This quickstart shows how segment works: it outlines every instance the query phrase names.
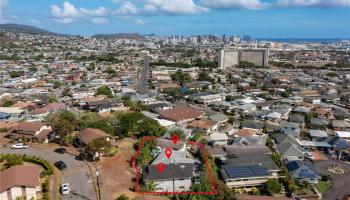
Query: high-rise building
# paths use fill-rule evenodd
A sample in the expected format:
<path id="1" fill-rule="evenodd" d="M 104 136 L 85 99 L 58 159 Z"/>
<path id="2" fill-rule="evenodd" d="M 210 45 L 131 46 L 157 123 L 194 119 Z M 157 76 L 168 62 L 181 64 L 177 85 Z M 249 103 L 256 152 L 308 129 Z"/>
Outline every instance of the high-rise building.
<path id="1" fill-rule="evenodd" d="M 240 49 L 229 48 L 225 49 L 221 49 L 219 52 L 218 57 L 218 64 L 219 68 L 223 68 L 234 67 L 238 65 L 242 61 L 246 61 L 254 64 L 258 66 L 268 67 L 268 58 L 269 58 L 267 49 Z"/>

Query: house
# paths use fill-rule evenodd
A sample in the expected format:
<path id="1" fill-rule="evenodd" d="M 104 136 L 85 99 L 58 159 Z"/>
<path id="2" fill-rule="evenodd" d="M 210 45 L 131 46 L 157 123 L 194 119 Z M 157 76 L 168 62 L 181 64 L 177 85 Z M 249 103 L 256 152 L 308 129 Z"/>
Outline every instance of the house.
<path id="1" fill-rule="evenodd" d="M 12 130 L 10 134 L 10 137 L 15 139 L 26 138 L 30 140 L 47 143 L 57 138 L 53 131 L 51 127 L 43 123 L 35 121 L 31 121 L 33 122 L 22 122 L 15 126 Z"/>
<path id="2" fill-rule="evenodd" d="M 282 119 L 284 120 L 288 120 L 290 112 L 292 111 L 292 106 L 285 104 L 281 104 L 276 108 L 275 107 L 274 112 L 277 112 L 281 114 L 282 115 Z"/>
<path id="3" fill-rule="evenodd" d="M 36 199 L 40 196 L 41 188 L 39 168 L 35 166 L 16 165 L 5 170 L 0 172 L 0 200 L 15 200 L 23 197 L 26 199 Z"/>
<path id="4" fill-rule="evenodd" d="M 322 130 L 319 130 L 311 129 L 310 128 L 309 133 L 313 140 L 319 141 L 321 140 L 325 140 L 328 136 L 327 132 Z"/>
<path id="5" fill-rule="evenodd" d="M 211 134 L 213 132 L 218 130 L 218 122 L 212 120 L 206 119 L 198 119 L 200 120 L 195 120 L 188 124 L 189 127 L 194 129 L 194 131 L 198 131 L 207 134 Z"/>
<path id="6" fill-rule="evenodd" d="M 303 115 L 297 114 L 292 114 L 289 119 L 289 121 L 295 123 L 299 124 L 300 127 L 304 127 L 305 125 L 305 117 Z"/>
<path id="7" fill-rule="evenodd" d="M 341 138 L 342 138 L 348 142 L 350 142 L 350 131 L 335 131 L 336 136 L 340 137 Z"/>
<path id="8" fill-rule="evenodd" d="M 159 114 L 161 118 L 176 122 L 177 123 L 182 123 L 192 121 L 196 119 L 196 118 L 200 118 L 205 114 L 202 112 L 187 106 L 179 106 L 174 108 L 161 111 Z"/>
<path id="9" fill-rule="evenodd" d="M 113 110 L 115 111 L 118 110 L 123 107 L 123 102 L 119 99 L 106 99 L 102 100 L 92 101 L 86 102 L 86 104 L 82 106 L 83 109 L 98 112 L 107 112 Z"/>
<path id="10" fill-rule="evenodd" d="M 227 153 L 226 158 L 224 161 L 225 164 L 229 164 L 232 166 L 238 166 L 253 165 L 257 164 L 259 165 L 267 168 L 270 175 L 271 174 L 274 178 L 278 178 L 278 173 L 280 169 L 271 158 L 271 151 L 268 147 L 264 146 L 236 147 L 229 146 L 225 148 Z"/>
<path id="11" fill-rule="evenodd" d="M 277 145 L 277 149 L 281 156 L 284 160 L 303 160 L 306 152 L 301 146 L 293 144 L 287 143 L 282 143 Z"/>
<path id="12" fill-rule="evenodd" d="M 310 121 L 310 125 L 314 128 L 318 128 L 325 129 L 329 124 L 329 120 L 321 118 L 311 118 Z"/>
<path id="13" fill-rule="evenodd" d="M 211 134 L 210 137 L 211 144 L 214 146 L 223 146 L 227 145 L 228 140 L 228 136 L 224 133 L 214 132 L 216 133 Z"/>
<path id="14" fill-rule="evenodd" d="M 289 122 L 283 122 L 281 126 L 281 134 L 286 134 L 293 135 L 295 137 L 299 137 L 300 135 L 300 131 L 301 131 L 298 124 L 297 123 Z"/>
<path id="15" fill-rule="evenodd" d="M 332 126 L 335 131 L 350 131 L 350 123 L 345 120 L 333 120 L 332 122 Z"/>
<path id="16" fill-rule="evenodd" d="M 250 112 L 252 112 L 256 110 L 256 108 L 255 104 L 250 104 L 251 103 L 247 104 L 239 105 L 236 107 L 236 111 L 239 113 L 246 114 Z"/>
<path id="17" fill-rule="evenodd" d="M 318 118 L 329 118 L 327 117 L 331 115 L 330 111 L 326 110 L 328 109 L 322 108 L 315 108 L 314 111 L 314 113 L 316 113 Z"/>
<path id="18" fill-rule="evenodd" d="M 258 147 L 265 146 L 266 142 L 266 136 L 264 135 L 253 135 L 255 136 L 250 136 L 240 137 L 236 138 L 232 144 L 233 145 L 227 146 L 230 147 L 238 146 L 241 147 Z"/>
<path id="19" fill-rule="evenodd" d="M 273 178 L 273 175 L 269 173 L 268 169 L 258 164 L 247 165 L 235 166 L 237 165 L 226 164 L 228 165 L 223 165 L 222 169 L 220 171 L 221 176 L 225 183 L 229 188 L 246 188 L 259 186 L 264 184 L 268 179 Z"/>
<path id="20" fill-rule="evenodd" d="M 192 184 L 192 180 L 191 180 L 194 175 L 194 160 L 186 158 L 186 151 L 179 151 L 173 150 L 170 160 L 165 155 L 165 149 L 161 149 L 160 153 L 159 153 L 151 164 L 142 167 L 142 176 L 145 183 L 147 184 L 151 182 L 156 184 L 155 192 L 174 192 L 189 191 Z M 165 166 L 163 171 L 159 174 L 158 167 L 158 163 L 163 163 Z"/>
<path id="21" fill-rule="evenodd" d="M 345 150 L 349 148 L 350 148 L 350 143 L 349 143 L 344 139 L 338 136 L 331 136 L 327 138 L 327 141 L 331 146 L 333 150 L 337 150 L 337 151 L 341 150 Z"/>
<path id="22" fill-rule="evenodd" d="M 311 108 L 303 106 L 299 106 L 297 107 L 292 111 L 296 113 L 308 114 L 311 110 Z"/>
<path id="23" fill-rule="evenodd" d="M 209 95 L 205 95 L 199 96 L 199 97 L 195 99 L 196 101 L 197 99 L 198 103 L 205 105 L 215 102 L 218 102 L 223 101 L 223 97 L 221 95 L 217 94 L 207 94 Z"/>
<path id="24" fill-rule="evenodd" d="M 109 142 L 111 142 L 112 138 L 111 135 L 110 135 L 99 129 L 91 128 L 87 128 L 83 130 L 77 135 L 77 136 L 75 140 L 76 145 L 78 145 L 83 153 L 87 153 L 89 155 L 93 156 L 93 158 L 95 158 L 104 155 L 100 155 L 99 152 L 90 150 L 88 147 L 89 144 L 93 141 L 97 139 L 104 138 Z"/>
<path id="25" fill-rule="evenodd" d="M 211 115 L 207 118 L 214 121 L 215 121 L 219 123 L 219 126 L 226 126 L 224 125 L 228 122 L 228 118 L 229 119 L 227 115 L 220 113 L 215 114 Z"/>
<path id="26" fill-rule="evenodd" d="M 42 107 L 37 109 L 30 113 L 31 117 L 35 119 L 44 119 L 44 117 L 51 113 L 56 112 L 58 111 L 66 108 L 66 104 L 62 103 L 50 103 Z"/>
<path id="27" fill-rule="evenodd" d="M 291 161 L 287 161 L 285 164 L 286 167 L 290 176 L 297 180 L 299 182 L 307 182 L 311 184 L 316 184 L 318 183 L 319 175 L 316 173 L 311 164 L 303 161 L 298 160 L 295 160 Z"/>
<path id="28" fill-rule="evenodd" d="M 281 120 L 282 116 L 283 115 L 277 112 L 272 112 L 267 115 L 266 116 L 267 120 L 277 123 Z"/>

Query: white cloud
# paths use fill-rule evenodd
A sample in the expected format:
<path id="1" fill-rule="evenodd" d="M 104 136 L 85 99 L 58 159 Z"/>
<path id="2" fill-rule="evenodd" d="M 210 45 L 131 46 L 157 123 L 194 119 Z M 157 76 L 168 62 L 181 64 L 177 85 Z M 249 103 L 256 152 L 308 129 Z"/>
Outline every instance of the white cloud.
<path id="1" fill-rule="evenodd" d="M 62 24 L 68 24 L 74 22 L 74 19 L 72 18 L 55 18 L 54 21 L 55 21 Z"/>
<path id="2" fill-rule="evenodd" d="M 95 9 L 77 8 L 72 4 L 67 1 L 64 1 L 63 6 L 62 8 L 56 5 L 51 5 L 51 14 L 54 18 L 55 21 L 61 23 L 71 23 L 75 21 L 75 19 L 80 18 L 92 17 L 94 18 L 90 20 L 93 22 L 100 23 L 105 23 L 107 19 L 103 18 L 107 15 L 107 10 L 106 8 L 101 6 Z"/>
<path id="3" fill-rule="evenodd" d="M 209 10 L 206 8 L 195 4 L 193 0 L 146 0 L 144 6 L 144 10 L 146 13 L 153 14 L 182 14 L 186 15 L 191 14 L 196 14 L 208 12 Z"/>
<path id="4" fill-rule="evenodd" d="M 227 9 L 243 9 L 256 10 L 268 8 L 270 5 L 270 3 L 265 2 L 258 0 L 202 0 L 201 3 L 205 6 L 210 7 L 208 8 Z"/>
<path id="5" fill-rule="evenodd" d="M 120 15 L 133 15 L 138 13 L 138 9 L 132 2 L 128 1 L 126 1 L 120 8 L 116 10 L 116 13 Z"/>
<path id="6" fill-rule="evenodd" d="M 51 5 L 51 14 L 53 17 L 62 18 L 70 18 L 79 17 L 80 15 L 80 14 L 79 10 L 75 8 L 75 6 L 67 1 L 66 0 L 63 4 L 63 9 L 56 5 Z"/>
<path id="7" fill-rule="evenodd" d="M 350 0 L 278 0 L 277 2 L 277 6 L 280 7 L 295 7 L 293 8 L 300 7 L 350 7 Z"/>
<path id="8" fill-rule="evenodd" d="M 5 16 L 5 14 L 4 14 L 6 9 L 8 5 L 8 0 L 0 0 L 0 20 L 4 20 Z"/>
<path id="9" fill-rule="evenodd" d="M 92 18 L 91 21 L 92 23 L 97 24 L 104 24 L 108 23 L 108 20 L 106 18 L 102 17 L 94 17 L 96 18 Z"/>
<path id="10" fill-rule="evenodd" d="M 83 8 L 81 8 L 79 9 L 82 14 L 85 15 L 97 17 L 102 17 L 106 15 L 107 13 L 107 9 L 104 7 L 101 6 L 99 7 L 98 8 L 94 10 L 90 10 Z"/>

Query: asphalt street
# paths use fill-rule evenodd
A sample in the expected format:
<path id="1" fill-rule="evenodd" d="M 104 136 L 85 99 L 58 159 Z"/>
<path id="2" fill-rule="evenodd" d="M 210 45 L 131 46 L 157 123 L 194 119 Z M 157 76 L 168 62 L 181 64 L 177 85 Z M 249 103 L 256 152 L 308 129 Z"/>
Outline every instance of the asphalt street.
<path id="1" fill-rule="evenodd" d="M 147 94 L 148 92 L 148 78 L 149 68 L 149 64 L 150 58 L 146 56 L 144 58 L 144 64 L 141 71 L 141 75 L 139 79 L 138 86 L 138 92 L 142 94 Z"/>
<path id="2" fill-rule="evenodd" d="M 9 148 L 0 148 L 0 152 L 3 154 L 11 153 L 32 155 L 41 157 L 45 159 L 53 164 L 57 161 L 61 160 L 65 162 L 68 167 L 62 171 L 62 178 L 61 183 L 70 183 L 71 192 L 69 195 L 65 195 L 61 198 L 63 199 L 92 200 L 96 200 L 96 197 L 93 185 L 92 178 L 88 166 L 82 161 L 75 159 L 75 156 L 71 155 L 67 153 L 63 154 L 59 154 L 47 149 L 39 149 L 32 147 L 27 148 L 29 149 L 23 150 L 13 150 Z"/>
<path id="3" fill-rule="evenodd" d="M 314 163 L 314 166 L 317 172 L 321 174 L 326 174 L 331 176 L 333 181 L 332 180 L 332 184 L 330 187 L 325 193 L 322 199 L 331 200 L 343 199 L 344 196 L 350 194 L 350 165 L 346 163 L 331 160 L 327 160 L 325 161 L 319 161 Z M 333 164 L 339 165 L 345 170 L 345 174 L 340 175 L 336 175 L 329 172 L 327 169 L 328 165 L 329 166 Z"/>

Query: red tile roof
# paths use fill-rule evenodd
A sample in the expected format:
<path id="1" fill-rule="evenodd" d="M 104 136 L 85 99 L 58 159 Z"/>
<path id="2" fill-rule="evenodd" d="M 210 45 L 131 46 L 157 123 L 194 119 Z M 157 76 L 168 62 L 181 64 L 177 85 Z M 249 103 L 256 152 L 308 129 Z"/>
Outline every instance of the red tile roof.
<path id="1" fill-rule="evenodd" d="M 61 109 L 65 107 L 66 105 L 63 103 L 50 103 L 45 106 L 38 109 L 34 110 L 31 114 L 35 115 L 42 114 L 53 111 L 56 111 Z"/>
<path id="2" fill-rule="evenodd" d="M 197 110 L 187 106 L 179 106 L 174 108 L 166 110 L 160 112 L 160 116 L 163 118 L 173 121 L 178 122 L 186 120 L 193 119 L 200 117 L 202 114 L 203 116 L 203 112 Z"/>
<path id="3" fill-rule="evenodd" d="M 35 187 L 40 185 L 39 180 L 39 172 L 38 167 L 34 166 L 29 166 L 17 165 L 5 170 L 1 172 L 0 173 L 0 193 L 1 193 L 13 187 L 18 186 Z"/>

